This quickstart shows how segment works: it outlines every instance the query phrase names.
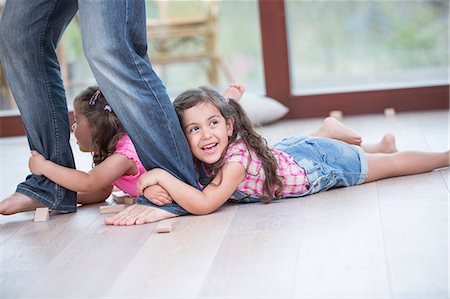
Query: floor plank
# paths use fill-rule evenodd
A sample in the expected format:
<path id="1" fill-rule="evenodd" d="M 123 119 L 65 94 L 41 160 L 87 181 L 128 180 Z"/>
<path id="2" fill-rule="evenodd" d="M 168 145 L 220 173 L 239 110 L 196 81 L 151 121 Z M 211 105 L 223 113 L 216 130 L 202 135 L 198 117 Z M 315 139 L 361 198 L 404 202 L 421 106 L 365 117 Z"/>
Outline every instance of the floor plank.
<path id="1" fill-rule="evenodd" d="M 418 175 L 384 180 L 377 183 L 381 210 L 382 224 L 393 294 L 397 298 L 413 297 L 434 298 L 445 298 L 448 294 L 448 194 L 437 172 Z"/>
<path id="2" fill-rule="evenodd" d="M 292 292 L 292 297 L 319 297 L 336 298 L 359 297 L 390 297 L 389 277 L 384 247 L 383 233 L 381 229 L 376 183 L 364 185 L 334 190 L 311 196 L 307 202 L 305 217 L 304 233 L 297 263 L 297 274 L 293 277 Z"/>
<path id="3" fill-rule="evenodd" d="M 198 292 L 202 282 L 207 278 L 207 273 L 226 232 L 237 207 L 236 205 L 222 207 L 217 213 L 204 216 L 191 216 L 178 218 L 173 231 L 168 234 L 151 234 L 134 257 L 114 280 L 105 296 L 110 297 L 152 297 L 156 298 L 167 297 L 194 297 Z"/>
<path id="4" fill-rule="evenodd" d="M 0 216 L 0 243 L 1 259 L 0 298 L 51 297 L 210 297 L 341 298 L 345 297 L 360 298 L 448 298 L 449 275 L 448 212 L 450 170 L 448 168 L 424 174 L 390 179 L 354 187 L 334 190 L 302 198 L 278 201 L 268 204 L 227 204 L 214 213 L 206 216 L 190 216 L 177 218 L 173 231 L 168 234 L 154 234 L 155 224 L 132 227 L 108 227 L 103 224 L 104 215 L 99 214 L 98 205 L 81 207 L 77 213 L 60 215 L 52 214 L 47 222 L 33 223 L 34 212 L 11 216 Z M 384 134 L 389 132 L 396 135 L 399 149 L 443 151 L 449 148 L 449 111 L 431 111 L 419 113 L 397 113 L 395 117 L 388 118 L 380 114 L 361 116 L 344 116 L 344 122 L 363 136 L 363 141 L 378 142 Z M 0 160 L 0 194 L 3 199 L 13 192 L 17 184 L 28 174 L 27 167 L 29 151 L 25 138 L 2 138 L 0 142 L 1 151 Z M 287 120 L 257 129 L 272 144 L 285 137 L 312 132 L 320 126 L 322 119 Z M 88 170 L 91 166 L 91 155 L 80 153 L 72 138 L 76 162 L 79 169 Z"/>
<path id="5" fill-rule="evenodd" d="M 241 297 L 249 297 L 258 298 L 265 297 L 272 298 L 289 296 L 293 277 L 295 273 L 296 259 L 302 237 L 303 223 L 304 199 L 289 199 L 274 202 L 268 205 L 258 204 L 250 204 L 240 205 L 237 210 L 235 216 L 209 270 L 201 291 L 198 297 L 224 297 L 228 298 Z"/>
<path id="6" fill-rule="evenodd" d="M 18 226 L 21 228 L 17 230 L 15 235 L 10 236 L 1 246 L 2 266 L 1 284 L 5 287 L 3 291 L 4 298 L 16 297 L 33 282 L 49 271 L 51 264 L 57 262 L 60 255 L 63 251 L 69 248 L 80 248 L 80 244 L 74 243 L 77 238 L 84 234 L 84 230 L 88 228 L 98 217 L 98 212 L 94 212 L 94 206 L 87 209 L 81 209 L 75 214 L 52 214 L 49 221 L 39 223 L 35 223 L 31 220 L 23 220 Z M 67 259 L 60 266 L 65 267 Z M 15 227 L 9 227 L 8 231 L 12 231 Z M 49 283 L 45 288 L 53 284 Z M 2 234 L 4 225 L 2 224 Z"/>

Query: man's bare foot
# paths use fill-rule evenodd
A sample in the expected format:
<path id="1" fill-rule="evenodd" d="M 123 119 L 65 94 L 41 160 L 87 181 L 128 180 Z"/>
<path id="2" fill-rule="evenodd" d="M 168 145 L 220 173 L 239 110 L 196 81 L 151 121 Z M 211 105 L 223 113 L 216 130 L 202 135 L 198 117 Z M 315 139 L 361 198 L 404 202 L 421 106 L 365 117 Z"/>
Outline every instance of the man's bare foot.
<path id="1" fill-rule="evenodd" d="M 0 214 L 5 215 L 9 215 L 27 211 L 31 211 L 41 207 L 46 207 L 43 204 L 21 193 L 15 192 L 0 203 Z"/>
<path id="2" fill-rule="evenodd" d="M 323 122 L 320 128 L 316 131 L 310 135 L 320 137 L 325 137 L 342 141 L 350 144 L 359 145 L 361 144 L 362 140 L 361 136 L 354 132 L 343 124 L 338 120 L 332 117 L 327 117 Z"/>
<path id="3" fill-rule="evenodd" d="M 375 144 L 367 144 L 369 145 L 362 144 L 361 146 L 366 153 L 394 153 L 398 151 L 397 147 L 396 146 L 395 136 L 391 134 L 387 134 L 385 135 L 384 135 L 381 141 Z"/>
<path id="4" fill-rule="evenodd" d="M 137 225 L 154 222 L 161 220 L 171 218 L 179 216 L 166 211 L 161 209 L 149 206 L 137 204 L 134 204 L 114 216 L 105 218 L 104 223 L 108 225 L 125 226 L 133 225 Z"/>

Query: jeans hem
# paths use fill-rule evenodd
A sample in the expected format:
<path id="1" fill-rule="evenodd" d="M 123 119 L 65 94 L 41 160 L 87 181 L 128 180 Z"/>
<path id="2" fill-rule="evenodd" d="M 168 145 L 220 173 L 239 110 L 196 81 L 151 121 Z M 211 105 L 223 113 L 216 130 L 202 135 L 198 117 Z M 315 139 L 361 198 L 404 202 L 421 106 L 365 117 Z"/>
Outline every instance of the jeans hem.
<path id="1" fill-rule="evenodd" d="M 360 177 L 357 183 L 355 184 L 358 185 L 363 184 L 366 180 L 368 176 L 368 162 L 366 154 L 360 146 L 353 145 L 358 151 L 358 153 L 360 161 L 361 169 L 360 173 Z"/>
<path id="2" fill-rule="evenodd" d="M 144 197 L 142 196 L 138 197 L 136 203 L 139 204 L 154 207 L 168 212 L 176 215 L 179 216 L 189 215 L 190 213 L 177 204 L 175 203 L 168 204 L 161 206 L 156 205 Z"/>
<path id="3" fill-rule="evenodd" d="M 44 205 L 59 212 L 65 212 L 67 213 L 76 212 L 77 208 L 75 203 L 75 205 L 57 205 L 56 206 L 54 202 L 48 200 L 37 193 L 29 189 L 27 189 L 23 187 L 18 186 L 16 190 L 16 192 L 20 193 L 34 200 L 35 200 Z"/>

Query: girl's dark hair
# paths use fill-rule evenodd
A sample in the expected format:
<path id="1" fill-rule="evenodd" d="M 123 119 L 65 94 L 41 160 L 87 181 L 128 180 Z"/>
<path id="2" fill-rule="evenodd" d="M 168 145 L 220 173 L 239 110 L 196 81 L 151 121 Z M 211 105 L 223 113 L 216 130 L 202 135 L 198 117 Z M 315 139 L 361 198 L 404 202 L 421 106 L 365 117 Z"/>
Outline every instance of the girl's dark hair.
<path id="1" fill-rule="evenodd" d="M 97 165 L 103 161 L 115 151 L 117 143 L 124 132 L 120 121 L 97 86 L 92 86 L 78 94 L 74 100 L 74 106 L 77 112 L 82 114 L 85 116 L 91 127 L 92 133 L 91 150 L 93 154 L 93 164 Z"/>
<path id="2" fill-rule="evenodd" d="M 181 94 L 174 100 L 173 104 L 181 123 L 184 111 L 201 103 L 208 102 L 216 106 L 226 120 L 234 119 L 233 134 L 229 139 L 228 144 L 235 142 L 238 138 L 242 139 L 248 148 L 254 150 L 257 156 L 261 159 L 263 168 L 265 173 L 264 190 L 264 195 L 262 199 L 263 203 L 268 203 L 273 197 L 278 198 L 281 191 L 282 183 L 282 179 L 276 172 L 278 164 L 274 156 L 265 139 L 254 130 L 252 123 L 239 103 L 232 99 L 226 99 L 220 94 L 212 88 L 205 86 L 187 90 Z M 209 165 L 209 170 L 216 174 L 226 162 L 224 160 L 225 150 L 220 160 L 213 165 Z"/>

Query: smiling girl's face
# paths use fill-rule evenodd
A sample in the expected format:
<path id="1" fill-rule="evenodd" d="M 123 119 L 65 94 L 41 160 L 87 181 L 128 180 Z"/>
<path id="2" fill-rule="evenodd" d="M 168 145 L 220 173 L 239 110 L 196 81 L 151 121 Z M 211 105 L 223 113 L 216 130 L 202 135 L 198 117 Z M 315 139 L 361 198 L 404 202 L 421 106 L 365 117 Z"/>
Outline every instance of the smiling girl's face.
<path id="1" fill-rule="evenodd" d="M 220 160 L 222 154 L 226 149 L 228 145 L 228 141 L 233 132 L 233 123 L 232 119 L 226 120 L 222 115 L 220 111 L 216 106 L 209 102 L 203 102 L 184 111 L 182 118 L 182 124 L 184 132 L 186 136 L 193 155 L 201 161 L 207 164 L 213 164 Z"/>

